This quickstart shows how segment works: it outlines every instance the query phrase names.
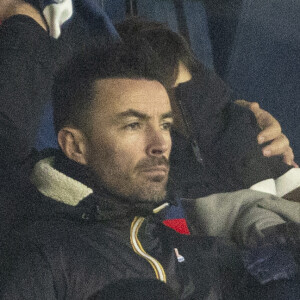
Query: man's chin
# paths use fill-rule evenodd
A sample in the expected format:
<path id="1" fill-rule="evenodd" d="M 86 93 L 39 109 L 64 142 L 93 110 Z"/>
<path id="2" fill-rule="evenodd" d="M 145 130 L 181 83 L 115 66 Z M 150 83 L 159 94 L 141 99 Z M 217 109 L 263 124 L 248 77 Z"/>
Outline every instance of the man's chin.
<path id="1" fill-rule="evenodd" d="M 142 195 L 136 200 L 140 202 L 157 203 L 161 202 L 165 199 L 166 195 L 166 192 L 162 192 L 164 193 L 155 193 L 146 195 Z"/>
<path id="2" fill-rule="evenodd" d="M 148 202 L 160 202 L 164 200 L 166 196 L 166 181 L 154 181 L 152 180 L 149 184 L 149 182 L 145 185 L 137 187 L 136 186 L 136 191 L 135 195 L 132 196 L 136 200 L 134 201 Z"/>

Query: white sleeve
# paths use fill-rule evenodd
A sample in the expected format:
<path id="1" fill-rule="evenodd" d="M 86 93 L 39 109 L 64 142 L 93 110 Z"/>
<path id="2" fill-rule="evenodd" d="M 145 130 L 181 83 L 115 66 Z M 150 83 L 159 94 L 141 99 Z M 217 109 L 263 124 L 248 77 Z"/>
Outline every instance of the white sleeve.
<path id="1" fill-rule="evenodd" d="M 274 179 L 273 178 L 269 178 L 269 179 L 264 180 L 257 183 L 251 186 L 250 189 L 251 190 L 268 193 L 274 195 L 278 194 L 277 193 L 276 188 L 276 184 Z"/>
<path id="2" fill-rule="evenodd" d="M 281 197 L 285 195 L 299 187 L 300 187 L 300 168 L 295 168 L 291 169 L 287 172 L 276 179 L 272 179 L 272 178 L 259 182 L 251 186 L 250 189 L 253 190 L 267 193 Z"/>
<path id="3" fill-rule="evenodd" d="M 277 196 L 281 197 L 285 195 L 294 190 L 300 186 L 300 168 L 293 168 L 275 180 L 276 186 Z"/>

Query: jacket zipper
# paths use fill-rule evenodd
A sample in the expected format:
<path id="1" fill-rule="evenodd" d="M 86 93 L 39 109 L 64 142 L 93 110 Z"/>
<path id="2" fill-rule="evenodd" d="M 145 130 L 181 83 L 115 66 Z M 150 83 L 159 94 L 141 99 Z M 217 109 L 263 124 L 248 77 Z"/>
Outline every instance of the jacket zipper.
<path id="1" fill-rule="evenodd" d="M 138 238 L 138 234 L 139 230 L 145 219 L 146 218 L 140 217 L 135 217 L 131 225 L 130 234 L 130 241 L 134 251 L 140 256 L 147 260 L 150 264 L 154 270 L 157 279 L 162 281 L 166 283 L 166 275 L 164 270 L 162 266 L 159 261 L 158 261 L 154 258 L 145 252 Z"/>
<path id="2" fill-rule="evenodd" d="M 183 121 L 186 127 L 187 132 L 189 136 L 189 140 L 191 141 L 192 148 L 196 159 L 201 166 L 204 167 L 204 161 L 201 154 L 199 145 L 197 141 L 195 132 L 193 124 L 192 124 L 190 116 L 188 114 L 187 110 L 186 110 L 182 101 L 179 96 L 178 98 L 177 96 L 177 102 L 182 115 Z"/>

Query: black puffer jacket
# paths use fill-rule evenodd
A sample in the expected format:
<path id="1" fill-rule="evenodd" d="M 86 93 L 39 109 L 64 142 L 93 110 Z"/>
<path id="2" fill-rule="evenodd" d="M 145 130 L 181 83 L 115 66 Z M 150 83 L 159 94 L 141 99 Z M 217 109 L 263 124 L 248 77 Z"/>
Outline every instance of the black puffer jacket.
<path id="1" fill-rule="evenodd" d="M 86 169 L 68 160 L 63 163 L 47 158 L 36 165 L 31 179 L 39 191 L 29 184 L 10 189 L 10 196 L 14 195 L 19 217 L 15 233 L 3 241 L 1 247 L 1 299 L 85 299 L 109 283 L 122 278 L 156 278 L 166 282 L 183 299 L 221 299 L 221 294 L 226 299 L 240 299 L 243 288 L 237 278 L 247 277 L 242 266 L 236 249 L 220 240 L 211 238 L 201 238 L 179 234 L 163 225 L 162 220 L 167 207 L 156 213 L 152 213 L 153 205 L 129 205 L 102 190 L 93 192 L 90 188 L 65 174 L 76 174 L 73 178 L 82 177 L 81 182 L 86 182 L 89 176 Z M 59 171 L 51 167 L 51 163 L 58 166 Z M 59 187 L 59 181 L 63 183 L 62 188 Z M 62 174 L 62 169 L 67 170 Z"/>

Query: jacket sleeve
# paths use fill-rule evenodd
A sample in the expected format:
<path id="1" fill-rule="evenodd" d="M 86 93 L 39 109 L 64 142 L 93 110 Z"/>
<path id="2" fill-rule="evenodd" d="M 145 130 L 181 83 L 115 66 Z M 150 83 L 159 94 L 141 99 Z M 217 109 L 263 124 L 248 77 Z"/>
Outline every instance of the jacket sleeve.
<path id="1" fill-rule="evenodd" d="M 28 155 L 35 142 L 36 133 L 39 123 L 42 110 L 46 102 L 50 99 L 53 62 L 52 53 L 52 41 L 47 33 L 31 18 L 23 15 L 16 15 L 4 21 L 0 26 L 0 116 L 0 168 L 6 168 L 10 166 L 14 163 L 23 161 Z"/>
<path id="2" fill-rule="evenodd" d="M 231 178 L 236 189 L 249 188 L 253 185 L 268 179 L 276 179 L 281 177 L 285 177 L 291 168 L 282 161 L 282 157 L 264 157 L 262 153 L 262 146 L 257 143 L 257 136 L 260 131 L 253 113 L 249 110 L 234 103 L 227 105 L 223 112 L 224 120 L 224 129 L 217 134 L 217 138 L 214 144 L 211 156 L 214 160 L 214 164 L 218 167 L 223 177 Z M 286 184 L 286 188 L 292 190 L 294 186 Z M 276 191 L 274 195 L 283 196 Z"/>
<path id="3" fill-rule="evenodd" d="M 20 236 L 14 236 L 14 239 L 10 239 L 11 243 L 7 241 L 5 245 L 1 245 L 0 272 L 0 298 L 4 300 L 13 299 L 28 300 L 43 299 L 48 300 L 57 299 L 56 292 L 54 286 L 54 282 L 50 266 L 43 254 L 33 243 L 24 242 Z"/>
<path id="4" fill-rule="evenodd" d="M 183 204 L 187 212 L 187 221 L 191 228 L 192 232 L 202 235 L 225 237 L 237 242 L 241 246 L 246 246 L 252 243 L 252 239 L 263 238 L 263 229 L 290 221 L 300 223 L 300 203 L 288 201 L 269 194 L 248 190 L 241 190 L 233 193 L 216 194 L 206 197 L 193 200 L 183 200 Z"/>
<path id="5" fill-rule="evenodd" d="M 277 196 L 282 197 L 286 199 L 299 202 L 300 200 L 300 168 L 293 168 L 288 171 L 279 177 L 275 179 L 272 178 L 266 179 L 257 183 L 250 187 L 250 189 L 258 191 L 270 193 Z"/>

